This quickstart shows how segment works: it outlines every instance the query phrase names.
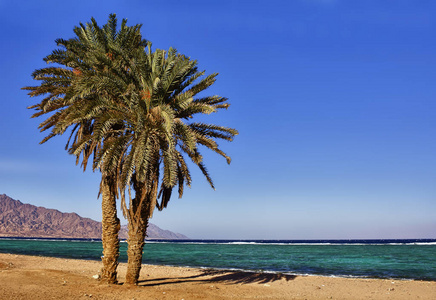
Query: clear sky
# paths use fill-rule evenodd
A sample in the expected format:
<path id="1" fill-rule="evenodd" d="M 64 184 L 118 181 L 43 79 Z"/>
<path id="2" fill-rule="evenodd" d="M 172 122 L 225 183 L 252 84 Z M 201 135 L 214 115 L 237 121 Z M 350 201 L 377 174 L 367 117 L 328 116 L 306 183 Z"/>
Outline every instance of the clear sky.
<path id="1" fill-rule="evenodd" d="M 175 48 L 199 62 L 200 68 L 220 74 L 216 84 L 207 92 L 228 97 L 232 107 L 203 120 L 239 129 L 240 135 L 231 143 L 222 143 L 222 148 L 234 158 L 230 166 L 220 157 L 212 153 L 205 155 L 205 161 L 215 181 L 216 191 L 212 190 L 199 172 L 192 165 L 193 183 L 182 199 L 173 198 L 168 209 L 156 213 L 151 221 L 162 228 L 182 233 L 192 238 L 271 239 L 436 238 L 436 1 L 377 0 L 211 1 L 75 1 L 65 4 L 61 1 L 16 1 L 0 0 L 0 63 L 1 67 L 0 134 L 0 192 L 25 202 L 101 220 L 100 201 L 97 197 L 100 174 L 82 171 L 64 149 L 66 137 L 58 137 L 43 145 L 37 144 L 44 136 L 36 127 L 43 119 L 30 119 L 32 112 L 25 108 L 39 100 L 29 98 L 20 87 L 37 84 L 30 77 L 33 70 L 46 66 L 42 58 L 56 48 L 55 39 L 73 37 L 73 27 L 94 17 L 100 25 L 105 24 L 110 13 L 116 13 L 119 19 L 127 18 L 129 25 L 143 23 L 142 33 L 157 48 Z"/>

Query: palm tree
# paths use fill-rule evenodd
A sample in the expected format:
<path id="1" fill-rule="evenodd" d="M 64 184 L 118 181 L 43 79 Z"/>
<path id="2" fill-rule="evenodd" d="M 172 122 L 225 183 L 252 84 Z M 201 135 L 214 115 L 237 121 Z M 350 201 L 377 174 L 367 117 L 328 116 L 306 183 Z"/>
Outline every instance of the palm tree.
<path id="1" fill-rule="evenodd" d="M 148 53 L 139 54 L 129 65 L 129 76 L 115 78 L 117 89 L 111 91 L 124 100 L 117 103 L 125 131 L 110 141 L 106 141 L 94 160 L 94 168 L 115 168 L 120 171 L 117 177 L 121 196 L 123 212 L 128 221 L 129 236 L 128 241 L 128 266 L 126 278 L 126 284 L 136 284 L 140 273 L 145 235 L 149 220 L 156 206 L 160 211 L 168 205 L 174 186 L 178 185 L 179 198 L 183 195 L 184 184 L 191 186 L 191 177 L 186 161 L 186 156 L 198 166 L 210 184 L 214 188 L 213 183 L 203 163 L 199 149 L 200 145 L 210 149 L 222 156 L 230 163 L 230 159 L 218 146 L 216 139 L 231 141 L 236 134 L 236 130 L 226 127 L 195 122 L 188 123 L 196 114 L 208 114 L 229 106 L 227 99 L 219 96 L 198 97 L 199 94 L 214 83 L 218 74 L 213 74 L 203 77 L 205 71 L 199 72 L 196 61 L 178 53 L 175 49 L 170 48 L 168 52 L 161 50 L 152 51 L 149 43 Z M 80 153 L 82 145 L 87 143 L 85 138 L 74 145 Z M 129 197 L 124 196 L 127 186 Z M 108 96 L 109 102 L 116 97 Z M 116 120 L 115 115 L 107 119 Z M 132 186 L 134 191 L 134 198 L 131 193 Z"/>
<path id="2" fill-rule="evenodd" d="M 41 131 L 51 129 L 51 133 L 42 142 L 46 141 L 54 136 L 63 134 L 68 128 L 72 128 L 71 135 L 66 147 L 70 153 L 76 155 L 78 164 L 81 156 L 84 170 L 91 155 L 93 170 L 99 169 L 102 173 L 101 185 L 103 216 L 103 234 L 104 259 L 103 275 L 110 282 L 116 282 L 116 269 L 119 250 L 117 234 L 119 229 L 119 221 L 116 217 L 116 203 L 115 198 L 120 190 L 123 214 L 129 220 L 128 259 L 127 284 L 136 284 L 140 273 L 144 240 L 149 219 L 152 215 L 155 207 L 161 210 L 167 206 L 174 187 L 178 185 L 179 198 L 183 193 L 184 184 L 190 186 L 191 178 L 186 161 L 186 157 L 199 167 L 212 187 L 213 183 L 203 163 L 199 148 L 200 144 L 223 156 L 230 164 L 230 158 L 217 147 L 216 139 L 232 140 L 238 131 L 230 128 L 189 121 L 197 114 L 209 114 L 228 107 L 227 99 L 219 96 L 199 97 L 199 94 L 215 82 L 217 74 L 202 77 L 205 72 L 198 71 L 196 62 L 172 49 L 168 51 L 158 50 L 152 53 L 150 43 L 145 53 L 145 43 L 139 32 L 140 26 L 127 27 L 123 19 L 120 32 L 116 32 L 116 18 L 112 14 L 107 25 L 100 29 L 94 20 L 89 24 L 74 28 L 77 39 L 57 40 L 62 49 L 55 51 L 44 60 L 62 66 L 41 69 L 34 72 L 34 78 L 42 81 L 40 86 L 26 88 L 31 96 L 49 94 L 42 102 L 31 107 L 38 111 L 34 117 L 52 113 L 40 126 Z M 125 195 L 127 188 L 129 197 Z"/>
<path id="3" fill-rule="evenodd" d="M 70 153 L 75 152 L 77 165 L 82 160 L 81 165 L 85 171 L 90 157 L 97 154 L 103 147 L 105 143 L 115 139 L 123 132 L 122 120 L 118 119 L 110 124 L 106 123 L 108 116 L 117 114 L 117 107 L 113 111 L 115 101 L 109 106 L 105 106 L 104 100 L 110 92 L 110 86 L 105 82 L 98 82 L 95 78 L 101 78 L 101 74 L 105 73 L 105 78 L 111 78 L 107 74 L 110 70 L 120 76 L 128 71 L 125 67 L 131 58 L 144 51 L 147 41 L 142 38 L 140 31 L 141 25 L 128 27 L 124 18 L 118 32 L 116 14 L 111 14 L 107 24 L 100 28 L 95 20 L 91 18 L 91 22 L 73 29 L 77 37 L 68 40 L 58 39 L 57 43 L 61 48 L 55 50 L 43 60 L 56 65 L 36 70 L 32 75 L 35 80 L 41 81 L 39 86 L 22 88 L 29 91 L 30 97 L 46 95 L 40 103 L 28 107 L 37 111 L 32 117 L 48 116 L 39 126 L 42 132 L 51 129 L 51 133 L 40 142 L 44 143 L 56 135 L 61 135 L 71 128 L 71 134 L 66 146 Z M 102 174 L 99 194 L 102 193 L 102 228 L 103 260 L 102 277 L 109 283 L 116 283 L 119 252 L 119 242 L 118 235 L 120 224 L 117 214 L 116 204 L 118 176 L 117 168 L 99 168 Z M 83 144 L 79 150 L 74 146 L 86 136 L 88 142 Z M 102 123 L 106 128 L 106 134 L 102 135 L 99 127 Z"/>
<path id="4" fill-rule="evenodd" d="M 205 73 L 197 70 L 197 62 L 177 53 L 174 48 L 168 51 L 158 50 L 152 53 L 150 44 L 147 53 L 140 53 L 130 60 L 130 65 L 125 67 L 129 73 L 122 76 L 113 76 L 114 72 L 102 73 L 100 78 L 94 77 L 96 81 L 110 83 L 109 93 L 100 100 L 107 107 L 113 106 L 110 115 L 98 121 L 94 129 L 95 136 L 99 132 L 103 135 L 108 133 L 106 124 L 122 124 L 119 129 L 124 132 L 104 141 L 103 147 L 99 149 L 94 160 L 94 168 L 109 169 L 117 169 L 119 173 L 117 177 L 121 195 L 123 212 L 128 221 L 129 234 L 128 243 L 128 268 L 126 278 L 127 284 L 136 284 L 140 273 L 145 235 L 149 219 L 152 215 L 155 207 L 161 210 L 167 206 L 174 187 L 178 185 L 179 197 L 182 197 L 184 184 L 190 186 L 191 178 L 186 161 L 186 156 L 198 166 L 213 188 L 212 181 L 204 165 L 198 147 L 202 145 L 222 155 L 230 164 L 230 158 L 219 149 L 215 139 L 232 140 L 237 131 L 233 129 L 220 126 L 194 122 L 187 123 L 196 114 L 211 113 L 228 106 L 226 98 L 214 96 L 195 98 L 198 94 L 213 84 L 217 74 L 213 74 L 202 78 Z M 78 155 L 89 141 L 90 136 L 85 136 L 80 140 L 75 141 L 71 153 Z M 125 196 L 126 186 L 130 197 Z M 86 81 L 92 86 L 92 80 Z M 108 73 L 111 78 L 105 78 Z M 135 195 L 132 197 L 131 188 Z"/>

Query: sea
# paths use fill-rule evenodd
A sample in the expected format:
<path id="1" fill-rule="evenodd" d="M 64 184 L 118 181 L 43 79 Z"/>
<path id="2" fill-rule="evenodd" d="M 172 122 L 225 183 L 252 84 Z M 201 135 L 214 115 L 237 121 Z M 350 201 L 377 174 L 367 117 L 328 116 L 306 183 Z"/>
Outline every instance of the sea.
<path id="1" fill-rule="evenodd" d="M 279 273 L 289 275 L 312 275 L 336 277 L 377 278 L 404 280 L 417 280 L 436 281 L 436 239 L 410 239 L 382 240 L 377 240 L 152 240 L 146 241 L 143 258 L 143 264 L 192 267 L 221 270 L 236 270 L 271 273 Z M 7 238 L 0 238 L 0 253 L 7 253 L 91 260 L 100 260 L 102 252 L 102 240 L 80 239 Z M 120 262 L 127 262 L 127 243 L 122 240 L 120 252 Z"/>

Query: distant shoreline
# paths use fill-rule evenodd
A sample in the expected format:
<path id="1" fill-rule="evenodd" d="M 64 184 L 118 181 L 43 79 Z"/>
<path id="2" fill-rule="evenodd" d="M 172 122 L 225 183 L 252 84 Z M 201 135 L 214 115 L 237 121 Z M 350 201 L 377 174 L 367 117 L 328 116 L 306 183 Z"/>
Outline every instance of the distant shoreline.
<path id="1" fill-rule="evenodd" d="M 57 240 L 59 241 L 64 240 L 75 241 L 73 240 L 82 241 L 101 241 L 101 238 L 83 238 L 65 237 L 61 237 L 41 236 L 34 237 L 32 236 L 7 236 L 0 234 L 0 239 L 12 239 L 33 240 Z M 161 240 L 176 241 L 181 240 L 186 241 L 190 241 L 190 239 L 176 239 L 178 238 L 171 239 L 151 238 L 146 238 L 145 241 L 154 241 Z M 120 241 L 127 241 L 127 239 L 121 239 L 120 237 Z"/>
<path id="2" fill-rule="evenodd" d="M 202 239 L 180 238 L 150 238 L 146 237 L 145 241 L 164 241 L 181 242 L 198 243 L 202 242 L 211 243 L 247 243 L 270 244 L 324 244 L 369 244 L 404 244 L 425 243 L 429 243 L 431 244 L 436 243 L 436 238 L 425 238 L 393 239 L 310 239 L 306 240 L 302 239 L 284 239 L 280 240 L 274 239 Z M 0 233 L 0 239 L 21 239 L 55 240 L 80 240 L 85 241 L 92 240 L 101 241 L 101 238 L 84 238 L 52 236 L 19 236 L 7 235 Z M 128 239 L 119 239 L 122 241 L 126 241 Z"/>

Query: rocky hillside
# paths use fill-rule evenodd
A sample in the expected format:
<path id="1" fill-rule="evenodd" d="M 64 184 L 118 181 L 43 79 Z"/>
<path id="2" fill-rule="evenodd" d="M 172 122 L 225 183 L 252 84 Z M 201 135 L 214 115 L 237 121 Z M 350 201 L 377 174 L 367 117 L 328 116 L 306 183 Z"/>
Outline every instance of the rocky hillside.
<path id="1" fill-rule="evenodd" d="M 0 194 L 0 236 L 38 237 L 67 238 L 101 238 L 101 223 L 91 219 L 81 217 L 75 213 L 63 213 L 57 210 L 39 207 L 29 204 L 25 204 L 18 200 L 13 199 L 4 194 Z M 161 239 L 188 239 L 184 235 L 161 229 L 154 224 L 150 224 L 148 231 L 148 238 Z M 127 226 L 122 226 L 119 237 L 123 239 L 127 238 Z"/>

